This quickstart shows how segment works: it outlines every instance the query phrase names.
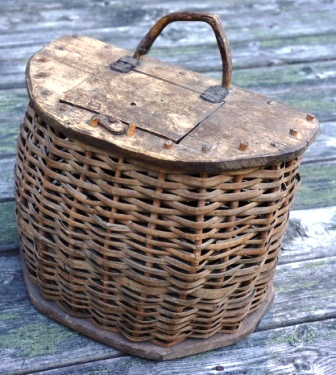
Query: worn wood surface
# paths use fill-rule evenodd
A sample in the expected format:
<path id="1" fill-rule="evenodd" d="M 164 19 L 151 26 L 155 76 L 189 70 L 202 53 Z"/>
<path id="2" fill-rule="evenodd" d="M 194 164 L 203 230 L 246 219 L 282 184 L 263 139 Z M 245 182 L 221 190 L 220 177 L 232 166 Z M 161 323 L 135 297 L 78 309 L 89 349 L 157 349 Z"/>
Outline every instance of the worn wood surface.
<path id="1" fill-rule="evenodd" d="M 307 114 L 269 98 L 232 86 L 223 103 L 211 103 L 200 98 L 205 89 L 215 86 L 218 82 L 193 72 L 175 67 L 144 56 L 132 71 L 125 73 L 110 70 L 109 65 L 132 53 L 84 36 L 68 36 L 56 40 L 42 49 L 30 60 L 26 75 L 29 96 L 36 111 L 47 123 L 52 124 L 67 134 L 98 147 L 113 151 L 117 149 L 119 154 L 147 161 L 152 165 L 192 172 L 206 169 L 209 174 L 224 170 L 252 167 L 289 160 L 301 155 L 316 137 L 319 127 L 317 119 L 307 120 Z M 94 113 L 114 117 L 126 124 L 124 134 L 116 135 L 111 132 L 112 125 L 90 127 L 90 119 Z M 133 137 L 126 136 L 126 127 L 135 122 L 137 128 Z M 168 151 L 164 146 L 167 139 L 174 141 Z M 240 143 L 247 144 L 245 152 L 240 151 Z M 290 134 L 290 129 L 297 129 L 295 136 Z M 204 144 L 210 149 L 206 152 L 202 152 Z M 68 76 L 72 76 L 73 80 L 68 80 Z"/>
<path id="2" fill-rule="evenodd" d="M 0 279 L 0 374 L 17 374 L 38 371 L 44 374 L 222 374 L 333 374 L 336 370 L 335 346 L 336 342 L 335 311 L 336 175 L 336 25 L 335 20 L 336 4 L 334 0 L 319 1 L 283 0 L 231 0 L 224 3 L 218 0 L 161 2 L 147 0 L 85 1 L 74 0 L 70 3 L 63 0 L 53 3 L 39 1 L 6 0 L 1 3 L 0 25 Z M 131 51 L 156 19 L 168 12 L 186 10 L 214 11 L 220 16 L 231 43 L 233 58 L 233 84 L 266 95 L 307 112 L 313 112 L 321 122 L 321 135 L 307 151 L 301 169 L 303 184 L 297 195 L 275 280 L 276 297 L 274 304 L 260 324 L 256 332 L 236 345 L 179 360 L 161 363 L 137 359 L 95 342 L 63 327 L 35 311 L 28 299 L 23 283 L 18 254 L 18 239 L 14 215 L 12 172 L 15 154 L 15 141 L 27 102 L 23 71 L 30 56 L 51 41 L 64 35 L 84 34 Z M 190 24 L 169 25 L 152 49 L 153 57 L 220 79 L 219 58 L 216 43 L 207 25 L 195 27 Z"/>

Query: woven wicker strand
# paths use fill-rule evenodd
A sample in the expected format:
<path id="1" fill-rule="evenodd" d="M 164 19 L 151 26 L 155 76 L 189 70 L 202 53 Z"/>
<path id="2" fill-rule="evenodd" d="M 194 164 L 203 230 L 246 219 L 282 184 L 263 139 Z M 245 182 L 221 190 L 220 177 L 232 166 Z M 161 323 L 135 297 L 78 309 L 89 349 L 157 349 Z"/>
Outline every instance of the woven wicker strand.
<path id="1" fill-rule="evenodd" d="M 38 285 L 44 298 L 53 301 L 66 312 L 74 316 L 88 319 L 100 329 L 121 333 L 132 341 L 148 341 L 161 346 L 171 346 L 190 338 L 208 338 L 217 333 L 233 333 L 239 329 L 245 317 L 259 307 L 271 285 L 283 236 L 288 220 L 288 214 L 299 179 L 297 171 L 300 158 L 278 164 L 242 170 L 229 171 L 216 175 L 209 175 L 205 172 L 189 175 L 184 173 L 159 171 L 139 165 L 118 155 L 113 155 L 69 139 L 43 122 L 30 106 L 19 135 L 16 178 L 17 219 L 21 237 L 22 254 L 32 281 Z"/>

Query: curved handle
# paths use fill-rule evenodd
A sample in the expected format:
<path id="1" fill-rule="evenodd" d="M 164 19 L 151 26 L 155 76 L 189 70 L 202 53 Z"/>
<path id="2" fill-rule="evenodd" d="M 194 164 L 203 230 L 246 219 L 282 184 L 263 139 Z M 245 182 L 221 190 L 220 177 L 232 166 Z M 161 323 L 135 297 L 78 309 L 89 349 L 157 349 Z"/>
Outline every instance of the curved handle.
<path id="1" fill-rule="evenodd" d="M 133 57 L 139 60 L 144 55 L 148 53 L 153 43 L 166 26 L 171 23 L 177 21 L 200 21 L 208 23 L 212 28 L 215 34 L 220 52 L 222 61 L 222 86 L 228 89 L 230 88 L 232 73 L 232 63 L 230 46 L 219 17 L 216 15 L 211 13 L 191 12 L 175 12 L 166 15 L 159 19 L 140 42 L 137 47 Z"/>

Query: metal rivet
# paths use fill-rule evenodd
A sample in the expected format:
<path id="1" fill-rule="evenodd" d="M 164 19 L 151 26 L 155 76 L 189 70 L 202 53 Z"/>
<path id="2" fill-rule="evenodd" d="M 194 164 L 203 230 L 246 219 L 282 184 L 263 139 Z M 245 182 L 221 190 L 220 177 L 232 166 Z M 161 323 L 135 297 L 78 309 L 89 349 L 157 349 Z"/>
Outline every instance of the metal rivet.
<path id="1" fill-rule="evenodd" d="M 249 145 L 248 142 L 241 142 L 239 146 L 239 150 L 244 151 L 246 151 L 247 150 Z"/>
<path id="2" fill-rule="evenodd" d="M 202 151 L 203 153 L 207 153 L 210 152 L 211 148 L 211 146 L 207 144 L 204 144 L 202 147 Z"/>
<path id="3" fill-rule="evenodd" d="M 173 142 L 170 140 L 168 140 L 164 142 L 164 148 L 167 149 L 171 149 L 173 146 Z"/>
<path id="4" fill-rule="evenodd" d="M 91 123 L 90 121 L 91 126 L 96 127 L 97 127 L 99 123 L 100 115 L 96 114 L 92 116 L 91 119 Z"/>
<path id="5" fill-rule="evenodd" d="M 298 133 L 298 130 L 295 128 L 291 128 L 290 131 L 290 135 L 294 137 L 297 137 Z"/>
<path id="6" fill-rule="evenodd" d="M 273 105 L 276 103 L 272 100 L 266 102 L 268 103 L 266 104 Z"/>
<path id="7" fill-rule="evenodd" d="M 224 369 L 224 367 L 219 365 L 215 367 L 215 370 L 218 371 L 223 371 Z"/>
<path id="8" fill-rule="evenodd" d="M 131 102 L 130 105 L 132 106 L 136 106 L 136 103 L 135 102 Z"/>
<path id="9" fill-rule="evenodd" d="M 134 123 L 133 123 L 129 125 L 127 133 L 127 136 L 133 136 L 135 133 L 137 125 Z"/>
<path id="10" fill-rule="evenodd" d="M 109 123 L 114 123 L 118 121 L 116 117 L 115 119 L 115 117 L 110 115 L 110 116 L 107 117 Z"/>
<path id="11" fill-rule="evenodd" d="M 312 114 L 308 113 L 306 116 L 306 119 L 309 121 L 313 121 L 315 118 L 316 117 Z"/>
<path id="12" fill-rule="evenodd" d="M 125 128 L 124 124 L 120 122 L 116 122 L 111 124 L 108 130 L 109 130 L 113 133 L 117 135 L 119 135 L 124 134 L 126 129 Z"/>

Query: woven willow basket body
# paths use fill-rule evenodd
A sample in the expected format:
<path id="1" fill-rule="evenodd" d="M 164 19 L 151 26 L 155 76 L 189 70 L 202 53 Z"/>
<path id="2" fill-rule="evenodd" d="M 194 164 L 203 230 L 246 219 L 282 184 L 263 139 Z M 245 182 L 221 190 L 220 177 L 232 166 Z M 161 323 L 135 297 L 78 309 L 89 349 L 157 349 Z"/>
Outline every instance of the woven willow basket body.
<path id="1" fill-rule="evenodd" d="M 126 51 L 84 36 L 63 37 L 51 43 L 33 56 L 27 68 L 26 80 L 30 102 L 20 131 L 15 173 L 16 183 L 17 221 L 21 239 L 21 250 L 25 280 L 32 302 L 40 311 L 81 332 L 129 353 L 155 359 L 171 359 L 234 343 L 252 332 L 271 304 L 274 294 L 272 281 L 294 194 L 300 182 L 298 168 L 304 151 L 317 134 L 318 123 L 313 116 L 231 85 L 231 58 L 228 43 L 218 17 L 202 13 L 173 13 L 162 18 L 140 43 L 132 58 Z M 222 59 L 222 85 L 213 79 L 144 57 L 158 34 L 168 22 L 194 20 L 208 22 L 215 32 Z"/>
<path id="2" fill-rule="evenodd" d="M 258 308 L 270 287 L 296 184 L 299 159 L 277 164 L 244 170 L 236 170 L 215 175 L 200 174 L 166 173 L 143 167 L 112 154 L 108 154 L 71 140 L 42 122 L 33 110 L 29 108 L 19 137 L 16 173 L 17 214 L 23 248 L 23 255 L 31 277 L 39 286 L 44 297 L 54 301 L 70 314 L 88 319 L 104 330 L 119 331 L 131 340 L 140 341 L 148 340 L 159 345 L 170 346 L 190 337 L 207 338 L 216 333 L 232 333 L 239 329 L 244 317 Z"/>

